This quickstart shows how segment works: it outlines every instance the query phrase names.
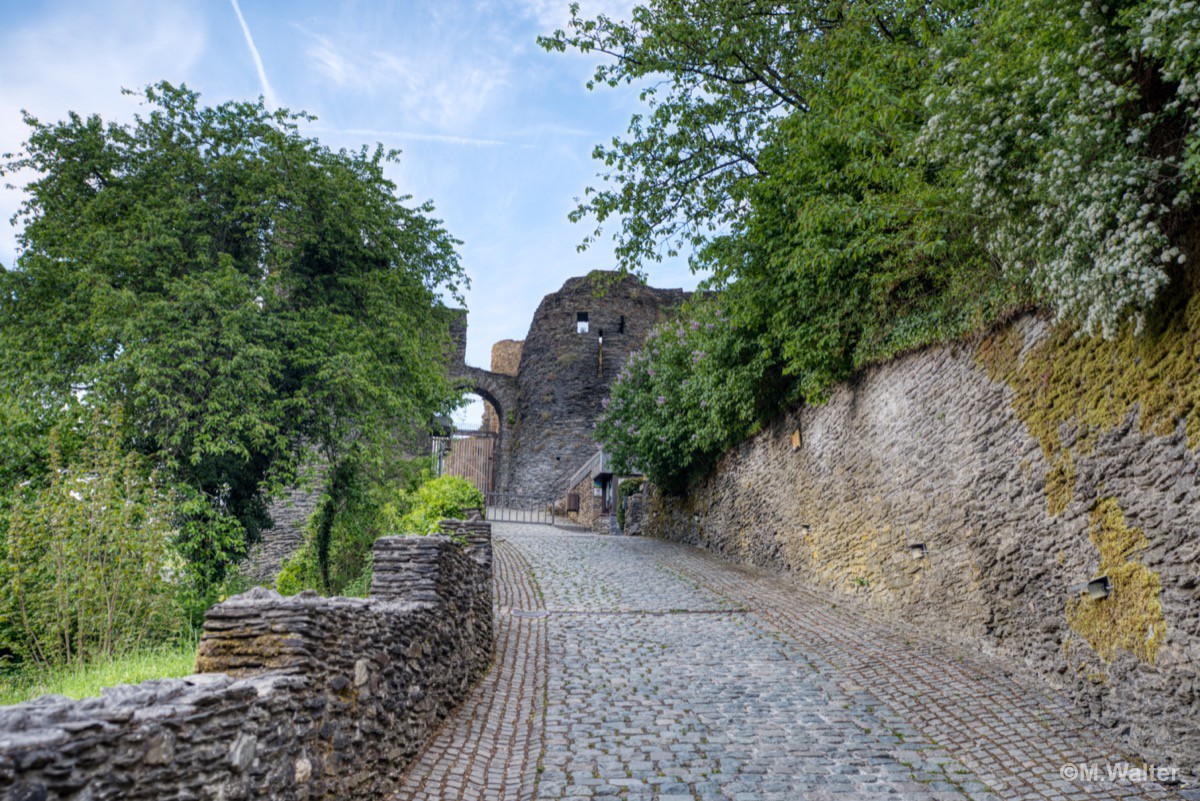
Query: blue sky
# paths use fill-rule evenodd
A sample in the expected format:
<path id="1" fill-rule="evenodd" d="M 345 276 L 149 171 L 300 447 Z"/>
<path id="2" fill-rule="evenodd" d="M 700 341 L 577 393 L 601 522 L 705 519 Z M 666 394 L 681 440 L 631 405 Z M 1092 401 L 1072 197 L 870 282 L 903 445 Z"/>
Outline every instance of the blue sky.
<path id="1" fill-rule="evenodd" d="M 587 185 L 596 183 L 592 146 L 623 132 L 638 103 L 635 92 L 585 89 L 594 61 L 576 54 L 548 54 L 536 45 L 536 36 L 566 25 L 568 0 L 426 0 L 405 2 L 238 0 L 107 1 L 51 0 L 35 3 L 0 0 L 0 152 L 16 151 L 26 136 L 19 112 L 23 108 L 43 119 L 60 119 L 70 110 L 128 121 L 137 110 L 136 100 L 120 95 L 121 87 L 138 88 L 162 79 L 189 84 L 211 103 L 264 95 L 269 102 L 318 116 L 309 132 L 334 148 L 378 142 L 405 152 L 391 176 L 414 201 L 432 200 L 449 231 L 462 241 L 462 262 L 471 278 L 468 361 L 486 367 L 493 341 L 524 337 L 538 301 L 570 277 L 615 264 L 610 244 L 577 254 L 576 245 L 592 226 L 570 223 L 566 216 Z M 18 193 L 2 189 L 0 196 L 0 264 L 11 266 L 15 258 L 15 231 L 7 223 L 21 199 Z M 649 274 L 655 286 L 694 288 L 696 281 L 682 260 L 653 266 Z M 631 0 L 581 0 L 583 14 L 627 15 Z M 467 426 L 478 417 L 479 405 L 456 416 Z"/>

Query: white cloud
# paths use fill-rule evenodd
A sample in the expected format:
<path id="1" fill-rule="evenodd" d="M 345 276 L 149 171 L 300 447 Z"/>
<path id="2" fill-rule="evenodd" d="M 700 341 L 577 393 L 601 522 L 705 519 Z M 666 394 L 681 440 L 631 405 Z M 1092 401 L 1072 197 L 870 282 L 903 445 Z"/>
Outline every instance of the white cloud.
<path id="1" fill-rule="evenodd" d="M 407 131 L 385 130 L 362 128 L 332 129 L 327 128 L 315 127 L 309 130 L 314 133 L 324 133 L 333 132 L 352 137 L 363 137 L 381 140 L 399 139 L 404 140 L 426 141 L 480 147 L 487 147 L 500 146 L 506 144 L 503 140 L 496 139 L 478 138 Z"/>
<path id="2" fill-rule="evenodd" d="M 510 65 L 498 58 L 482 52 L 466 54 L 444 42 L 439 47 L 404 54 L 373 48 L 362 48 L 361 43 L 348 38 L 337 41 L 326 35 L 310 34 L 313 40 L 306 51 L 310 66 L 317 74 L 343 91 L 372 96 L 385 93 L 408 128 L 432 128 L 436 132 L 457 135 L 471 129 L 485 113 L 496 105 L 510 82 Z"/>
<path id="3" fill-rule="evenodd" d="M 206 37 L 204 20 L 179 4 L 107 3 L 102 7 L 86 2 L 23 26 L 11 26 L 0 32 L 0 90 L 0 153 L 19 151 L 30 130 L 21 121 L 20 108 L 46 121 L 64 118 L 71 109 L 83 114 L 99 113 L 107 119 L 129 120 L 137 108 L 137 100 L 120 94 L 120 88 L 139 88 L 160 79 L 186 75 L 204 50 Z M 18 191 L 0 188 L 0 264 L 11 266 L 16 255 L 15 230 L 7 224 L 24 196 Z M 6 176 L 5 183 L 24 184 L 29 176 Z"/>

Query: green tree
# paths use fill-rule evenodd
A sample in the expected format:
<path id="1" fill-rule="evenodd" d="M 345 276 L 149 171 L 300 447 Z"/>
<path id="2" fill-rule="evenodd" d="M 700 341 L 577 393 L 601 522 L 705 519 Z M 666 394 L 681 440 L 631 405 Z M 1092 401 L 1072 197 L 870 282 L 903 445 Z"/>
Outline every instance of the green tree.
<path id="1" fill-rule="evenodd" d="M 398 521 L 399 533 L 432 534 L 437 533 L 439 521 L 446 518 L 462 519 L 470 509 L 484 510 L 485 498 L 482 492 L 467 480 L 458 476 L 445 475 L 425 481 L 411 494 L 409 511 Z"/>
<path id="2" fill-rule="evenodd" d="M 595 434 L 604 443 L 619 473 L 641 472 L 667 492 L 682 492 L 690 480 L 704 473 L 724 451 L 749 434 L 793 395 L 793 384 L 780 374 L 777 355 L 760 349 L 755 332 L 741 327 L 726 314 L 717 300 L 703 298 L 684 307 L 679 318 L 659 325 L 650 333 L 642 349 L 630 357 L 618 375 Z"/>
<path id="3" fill-rule="evenodd" d="M 626 270 L 690 246 L 694 268 L 708 268 L 748 360 L 718 367 L 725 381 L 754 381 L 744 371 L 756 358 L 795 381 L 796 393 L 815 402 L 856 369 L 899 353 L 980 330 L 1022 309 L 1038 306 L 1085 330 L 1112 336 L 1130 317 L 1139 324 L 1195 290 L 1199 230 L 1194 197 L 1200 184 L 1200 19 L 1193 4 L 1174 0 L 1126 0 L 1101 6 L 1086 0 L 870 0 L 866 2 L 653 0 L 634 9 L 628 21 L 574 16 L 567 29 L 541 40 L 546 49 L 605 54 L 591 85 L 639 84 L 648 111 L 633 116 L 626 136 L 596 149 L 606 184 L 589 191 L 572 216 L 621 221 L 616 250 Z M 697 383 L 667 338 L 650 344 L 613 396 L 613 408 L 599 433 L 610 448 L 674 488 L 703 469 L 726 432 L 749 431 L 748 398 L 725 392 L 726 413 L 703 420 L 678 387 Z"/>
<path id="4" fill-rule="evenodd" d="M 764 165 L 761 155 L 777 141 L 781 127 L 794 117 L 809 113 L 824 95 L 835 95 L 827 79 L 831 71 L 844 70 L 871 47 L 913 48 L 963 14 L 962 4 L 924 3 L 917 5 L 891 0 L 855 2 L 733 0 L 693 3 L 682 0 L 656 0 L 633 8 L 629 21 L 579 17 L 579 3 L 572 4 L 569 28 L 538 39 L 546 50 L 562 52 L 569 48 L 610 57 L 598 65 L 588 87 L 638 85 L 648 111 L 633 115 L 626 137 L 595 147 L 594 157 L 604 164 L 604 188 L 589 187 L 573 219 L 595 215 L 601 225 L 612 216 L 621 221 L 616 250 L 623 266 L 637 272 L 646 261 L 677 254 L 682 247 L 701 248 L 743 218 L 753 186 L 778 176 L 779 165 Z M 873 71 L 877 65 L 862 65 L 857 78 L 864 83 L 886 75 Z M 601 232 L 599 228 L 584 243 L 590 245 Z"/>
<path id="5" fill-rule="evenodd" d="M 265 501 L 272 490 L 287 482 L 310 450 L 336 464 L 351 447 L 367 452 L 451 405 L 454 397 L 442 364 L 448 324 L 437 300 L 443 291 L 457 298 L 464 281 L 453 239 L 431 215 L 431 205 L 411 205 L 384 173 L 399 154 L 380 148 L 333 152 L 297 130 L 306 115 L 266 110 L 262 101 L 203 106 L 195 92 L 161 82 L 142 93 L 150 111 L 126 126 L 72 114 L 62 122 L 45 123 L 26 115 L 31 132 L 22 155 L 8 156 L 2 172 L 34 172 L 18 221 L 24 224 L 16 268 L 0 273 L 0 389 L 42 429 L 80 396 L 95 409 L 124 408 L 123 444 L 151 458 L 180 493 L 176 508 L 180 547 L 198 584 L 211 587 L 266 522 Z"/>
<path id="6" fill-rule="evenodd" d="M 730 310 L 740 321 L 760 320 L 809 398 L 862 364 L 980 328 L 1019 307 L 1036 304 L 1089 331 L 1111 336 L 1129 318 L 1142 322 L 1158 301 L 1179 298 L 1195 284 L 1196 194 L 1200 181 L 1200 18 L 1191 4 L 1174 0 L 1127 0 L 1106 4 L 1044 0 L 869 0 L 865 2 L 727 0 L 698 4 L 675 0 L 653 0 L 633 9 L 628 21 L 574 16 L 566 29 L 540 40 L 546 49 L 602 54 L 592 86 L 641 85 L 647 111 L 633 115 L 627 134 L 595 149 L 605 183 L 589 190 L 572 217 L 620 221 L 616 250 L 625 268 L 637 271 L 649 260 L 692 247 L 694 266 L 714 270 L 714 288 L 737 287 Z"/>
<path id="7" fill-rule="evenodd" d="M 974 240 L 974 221 L 955 196 L 956 188 L 914 144 L 929 114 L 924 105 L 934 51 L 948 31 L 972 24 L 971 4 L 957 0 L 915 3 L 879 0 L 863 3 L 723 1 L 703 4 L 658 0 L 634 9 L 629 22 L 573 17 L 569 30 L 541 40 L 551 50 L 571 48 L 612 56 L 597 68 L 592 85 L 649 84 L 642 94 L 650 111 L 633 116 L 627 136 L 595 149 L 609 186 L 590 190 L 573 217 L 620 218 L 617 251 L 625 268 L 637 271 L 646 260 L 691 247 L 694 268 L 712 270 L 710 287 L 727 291 L 726 310 L 745 333 L 756 332 L 758 354 L 772 354 L 809 399 L 820 399 L 829 386 L 863 364 L 925 343 L 957 336 L 1023 301 L 1021 283 L 999 272 Z"/>

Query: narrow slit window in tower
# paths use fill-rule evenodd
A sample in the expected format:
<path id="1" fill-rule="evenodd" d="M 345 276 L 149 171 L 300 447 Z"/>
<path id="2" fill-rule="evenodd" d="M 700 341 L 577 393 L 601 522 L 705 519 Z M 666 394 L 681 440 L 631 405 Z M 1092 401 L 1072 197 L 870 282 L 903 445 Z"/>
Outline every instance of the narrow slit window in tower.
<path id="1" fill-rule="evenodd" d="M 589 329 L 588 314 L 587 312 L 577 312 L 577 325 L 576 327 L 577 333 L 587 333 Z"/>

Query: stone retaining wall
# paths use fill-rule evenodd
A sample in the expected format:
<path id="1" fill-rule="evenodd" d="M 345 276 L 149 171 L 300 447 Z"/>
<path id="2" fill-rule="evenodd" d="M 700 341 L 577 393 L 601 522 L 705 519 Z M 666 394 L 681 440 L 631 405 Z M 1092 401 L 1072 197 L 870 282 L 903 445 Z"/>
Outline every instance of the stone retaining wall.
<path id="1" fill-rule="evenodd" d="M 646 511 L 646 493 L 643 491 L 629 495 L 624 516 L 625 526 L 622 533 L 631 536 L 642 535 L 645 523 Z"/>
<path id="2" fill-rule="evenodd" d="M 272 585 L 284 560 L 297 551 L 302 545 L 308 523 L 323 496 L 325 479 L 328 467 L 324 462 L 315 462 L 301 470 L 301 483 L 288 489 L 284 495 L 270 504 L 267 510 L 273 521 L 272 527 L 262 532 L 260 542 L 253 547 L 242 567 L 243 574 L 254 583 Z"/>
<path id="3" fill-rule="evenodd" d="M 569 512 L 565 515 L 570 523 L 592 528 L 596 516 L 593 478 L 589 475 L 582 479 L 568 491 L 568 494 L 577 494 L 579 498 L 579 509 L 575 512 Z"/>
<path id="4" fill-rule="evenodd" d="M 0 798 L 27 801 L 56 798 L 101 799 L 199 798 L 204 799 L 378 799 L 395 790 L 402 772 L 433 731 L 489 666 L 493 645 L 490 523 L 443 521 L 444 536 L 383 538 L 376 543 L 374 579 L 369 599 L 323 598 L 310 591 L 286 598 L 260 587 L 215 607 L 208 614 L 197 660 L 198 675 L 110 689 L 101 697 L 76 701 L 54 695 L 0 710 Z"/>
<path id="5" fill-rule="evenodd" d="M 1067 692 L 1095 721 L 1120 733 L 1141 756 L 1200 775 L 1200 466 L 1195 445 L 1200 402 L 1193 391 L 1200 369 L 1192 334 L 1143 346 L 1081 342 L 1030 316 L 978 343 L 929 349 L 865 371 L 836 390 L 824 406 L 795 409 L 729 453 L 687 498 L 648 497 L 647 534 L 703 546 L 731 559 L 787 572 L 890 611 L 925 635 L 949 638 L 1004 656 Z M 1082 587 L 1102 574 L 1111 579 L 1110 597 L 1092 601 Z"/>

